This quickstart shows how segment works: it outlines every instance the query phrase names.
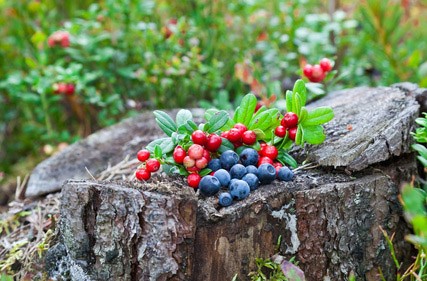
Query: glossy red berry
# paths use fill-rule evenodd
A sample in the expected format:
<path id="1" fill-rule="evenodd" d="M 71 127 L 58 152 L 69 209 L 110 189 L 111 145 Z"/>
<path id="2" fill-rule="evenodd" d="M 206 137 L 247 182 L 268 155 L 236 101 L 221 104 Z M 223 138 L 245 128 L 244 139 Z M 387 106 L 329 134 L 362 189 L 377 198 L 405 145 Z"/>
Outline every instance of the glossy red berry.
<path id="1" fill-rule="evenodd" d="M 254 112 L 256 113 L 263 105 L 262 102 L 257 102 Z"/>
<path id="2" fill-rule="evenodd" d="M 189 156 L 185 156 L 183 160 L 183 164 L 187 169 L 191 167 L 194 167 L 195 163 L 195 159 L 194 159 Z"/>
<path id="3" fill-rule="evenodd" d="M 264 156 L 263 156 L 259 158 L 258 163 L 257 165 L 259 166 L 263 164 L 267 164 L 266 163 L 273 165 L 273 160 L 271 158 Z"/>
<path id="4" fill-rule="evenodd" d="M 265 148 L 263 151 L 263 156 L 268 157 L 273 160 L 277 158 L 278 154 L 278 151 L 276 147 L 271 145 L 270 147 L 270 145 L 266 147 Z"/>
<path id="5" fill-rule="evenodd" d="M 150 154 L 150 152 L 148 150 L 144 149 L 139 151 L 138 151 L 137 155 L 137 159 L 142 162 L 145 162 L 148 158 L 149 160 Z"/>
<path id="6" fill-rule="evenodd" d="M 200 170 L 201 169 L 195 166 L 191 167 L 186 168 L 187 171 L 191 173 L 198 173 Z"/>
<path id="7" fill-rule="evenodd" d="M 281 126 L 276 127 L 275 132 L 274 130 L 275 135 L 282 138 L 285 137 L 287 131 L 285 126 L 279 125 Z"/>
<path id="8" fill-rule="evenodd" d="M 206 158 L 208 162 L 211 160 L 211 156 L 208 150 L 206 149 L 205 148 L 203 155 L 202 159 L 203 158 Z"/>
<path id="9" fill-rule="evenodd" d="M 229 130 L 227 139 L 231 142 L 233 143 L 241 141 L 242 134 L 240 130 L 236 128 L 233 128 Z"/>
<path id="10" fill-rule="evenodd" d="M 237 148 L 242 146 L 243 144 L 243 142 L 241 141 L 237 141 L 239 142 L 234 142 L 233 145 L 236 150 Z"/>
<path id="11" fill-rule="evenodd" d="M 193 188 L 198 188 L 199 182 L 200 184 L 201 176 L 199 174 L 195 173 L 188 175 L 187 180 L 188 185 Z"/>
<path id="12" fill-rule="evenodd" d="M 297 127 L 292 127 L 294 128 L 290 128 L 288 131 L 288 135 L 289 139 L 292 139 L 290 140 L 295 141 L 297 131 Z"/>
<path id="13" fill-rule="evenodd" d="M 137 171 L 136 169 L 135 176 L 136 178 L 141 181 L 150 179 L 151 175 L 151 173 L 145 169 L 138 169 Z"/>
<path id="14" fill-rule="evenodd" d="M 156 159 L 152 158 L 147 160 L 146 161 L 146 170 L 149 172 L 154 172 L 158 171 L 160 167 L 160 162 Z"/>
<path id="15" fill-rule="evenodd" d="M 256 141 L 256 135 L 254 131 L 250 130 L 246 131 L 242 134 L 242 140 L 244 144 L 251 145 L 255 143 Z"/>
<path id="16" fill-rule="evenodd" d="M 289 113 L 286 113 L 281 121 L 281 125 L 287 128 L 291 128 L 297 126 L 298 122 L 298 117 L 296 114 L 292 112 L 287 112 Z"/>
<path id="17" fill-rule="evenodd" d="M 279 162 L 275 162 L 274 161 L 273 166 L 277 168 L 278 166 L 279 168 L 282 167 L 284 166 Z"/>
<path id="18" fill-rule="evenodd" d="M 188 154 L 191 158 L 196 160 L 201 158 L 202 157 L 204 152 L 204 148 L 200 145 L 198 144 L 194 144 L 190 146 L 188 150 Z"/>
<path id="19" fill-rule="evenodd" d="M 221 137 L 228 139 L 228 137 L 229 131 L 225 131 L 221 133 Z"/>
<path id="20" fill-rule="evenodd" d="M 207 141 L 205 146 L 207 150 L 211 151 L 209 152 L 214 152 L 218 150 L 220 147 L 222 143 L 222 138 L 219 136 L 215 134 L 212 134 L 207 137 Z"/>
<path id="21" fill-rule="evenodd" d="M 306 64 L 303 68 L 303 73 L 306 77 L 310 79 L 311 75 L 312 77 L 313 70 L 313 66 L 310 64 Z"/>
<path id="22" fill-rule="evenodd" d="M 316 64 L 317 65 L 314 65 L 312 69 L 312 73 L 311 77 L 308 77 L 311 82 L 319 82 L 323 81 L 326 75 L 326 74 L 322 68 L 321 69 L 320 65 Z"/>
<path id="23" fill-rule="evenodd" d="M 65 89 L 65 94 L 68 95 L 73 95 L 75 91 L 75 85 L 71 83 L 67 83 L 69 84 L 66 84 Z"/>
<path id="24" fill-rule="evenodd" d="M 206 134 L 202 131 L 201 130 L 197 130 L 192 133 L 191 138 L 194 144 L 205 145 L 205 144 L 207 140 Z"/>
<path id="25" fill-rule="evenodd" d="M 247 132 L 247 128 L 244 124 L 240 123 L 236 123 L 233 127 L 239 130 L 241 133 L 242 135 L 246 130 Z"/>
<path id="26" fill-rule="evenodd" d="M 196 161 L 195 166 L 200 169 L 202 169 L 206 167 L 208 163 L 208 160 L 204 157 L 201 158 L 197 160 Z"/>
<path id="27" fill-rule="evenodd" d="M 186 152 L 182 147 L 178 146 L 174 149 L 173 156 L 174 161 L 178 164 L 182 164 L 186 156 Z"/>
<path id="28" fill-rule="evenodd" d="M 264 155 L 264 151 L 267 146 L 267 144 L 263 142 L 261 142 L 260 145 L 260 150 L 258 152 L 259 155 L 262 156 Z"/>
<path id="29" fill-rule="evenodd" d="M 324 72 L 328 72 L 332 70 L 332 63 L 328 58 L 324 58 L 322 59 L 321 59 L 319 64 L 322 69 Z"/>

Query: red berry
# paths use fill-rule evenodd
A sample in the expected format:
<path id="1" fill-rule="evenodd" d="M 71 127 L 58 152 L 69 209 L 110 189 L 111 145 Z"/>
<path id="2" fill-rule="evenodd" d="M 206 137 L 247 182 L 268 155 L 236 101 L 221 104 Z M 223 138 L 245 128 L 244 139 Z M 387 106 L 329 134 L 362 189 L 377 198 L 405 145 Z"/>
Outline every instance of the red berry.
<path id="1" fill-rule="evenodd" d="M 237 141 L 239 142 L 234 142 L 233 145 L 235 149 L 236 149 L 241 146 L 243 145 L 242 141 Z"/>
<path id="2" fill-rule="evenodd" d="M 282 167 L 283 166 L 276 166 L 273 164 L 274 168 L 275 167 L 276 171 L 276 175 L 277 175 L 279 171 Z"/>
<path id="3" fill-rule="evenodd" d="M 323 58 L 322 60 L 321 58 L 319 65 L 320 63 L 320 66 L 324 72 L 328 72 L 332 70 L 332 62 L 327 58 Z"/>
<path id="4" fill-rule="evenodd" d="M 282 167 L 284 166 L 279 162 L 275 162 L 274 161 L 273 166 L 277 168 L 278 166 L 279 168 Z"/>
<path id="5" fill-rule="evenodd" d="M 137 156 L 138 160 L 142 162 L 145 162 L 148 158 L 149 160 L 150 154 L 150 152 L 148 150 L 144 149 L 139 151 L 138 150 Z"/>
<path id="6" fill-rule="evenodd" d="M 194 144 L 190 146 L 188 150 L 188 154 L 191 158 L 196 160 L 201 158 L 202 157 L 204 152 L 204 148 L 200 145 L 198 144 Z"/>
<path id="7" fill-rule="evenodd" d="M 200 130 L 197 130 L 192 133 L 191 138 L 194 144 L 205 145 L 205 144 L 207 140 L 206 136 L 204 132 Z"/>
<path id="8" fill-rule="evenodd" d="M 68 33 L 65 33 L 63 37 L 61 39 L 60 43 L 63 48 L 69 47 L 70 46 L 70 42 L 69 35 Z"/>
<path id="9" fill-rule="evenodd" d="M 201 169 L 195 166 L 191 167 L 186 168 L 188 172 L 193 173 L 198 173 L 200 170 Z"/>
<path id="10" fill-rule="evenodd" d="M 259 166 L 266 163 L 273 165 L 273 160 L 271 158 L 264 156 L 263 156 L 259 158 L 258 163 L 257 165 Z"/>
<path id="11" fill-rule="evenodd" d="M 221 137 L 228 139 L 228 137 L 229 131 L 226 131 L 221 133 Z"/>
<path id="12" fill-rule="evenodd" d="M 145 169 L 138 169 L 137 171 L 136 169 L 135 176 L 136 178 L 141 181 L 150 179 L 151 175 L 151 173 Z"/>
<path id="13" fill-rule="evenodd" d="M 208 163 L 208 160 L 204 157 L 201 158 L 197 160 L 196 159 L 196 164 L 195 164 L 197 168 L 202 169 L 206 167 Z"/>
<path id="14" fill-rule="evenodd" d="M 308 77 L 311 82 L 321 82 L 325 78 L 326 74 L 322 68 L 321 69 L 320 65 L 317 64 L 313 66 L 312 73 L 311 77 Z"/>
<path id="15" fill-rule="evenodd" d="M 267 146 L 268 145 L 264 142 L 261 142 L 260 145 L 260 150 L 258 152 L 259 155 L 262 156 L 264 155 L 264 151 Z"/>
<path id="16" fill-rule="evenodd" d="M 48 39 L 48 46 L 50 47 L 54 47 L 56 44 L 56 42 L 54 38 L 50 37 Z"/>
<path id="17" fill-rule="evenodd" d="M 246 131 L 245 131 L 242 136 L 242 140 L 244 144 L 251 145 L 255 143 L 256 141 L 256 135 L 254 131 L 250 130 Z"/>
<path id="18" fill-rule="evenodd" d="M 263 156 L 269 157 L 269 158 L 273 160 L 277 158 L 278 154 L 278 151 L 276 147 L 271 145 L 272 146 L 268 146 L 264 148 L 263 152 Z"/>
<path id="19" fill-rule="evenodd" d="M 178 164 L 182 164 L 186 156 L 186 152 L 185 151 L 182 147 L 178 146 L 177 146 L 174 151 L 173 154 L 174 161 Z"/>
<path id="20" fill-rule="evenodd" d="M 297 127 L 292 127 L 294 128 L 290 128 L 288 131 L 288 137 L 293 141 L 295 141 L 297 131 Z"/>
<path id="21" fill-rule="evenodd" d="M 242 135 L 246 130 L 247 132 L 247 128 L 244 124 L 240 123 L 236 123 L 234 126 L 234 128 L 238 129 L 241 133 Z"/>
<path id="22" fill-rule="evenodd" d="M 232 128 L 231 130 L 230 128 L 227 139 L 231 142 L 233 143 L 241 141 L 242 134 L 240 130 L 236 128 Z"/>
<path id="23" fill-rule="evenodd" d="M 286 133 L 286 131 L 287 131 L 285 126 L 279 125 L 281 126 L 276 127 L 275 132 L 274 132 L 276 136 L 281 137 L 281 138 L 285 137 Z"/>
<path id="24" fill-rule="evenodd" d="M 195 173 L 188 175 L 187 180 L 188 185 L 193 188 L 198 188 L 199 183 L 201 179 L 201 176 L 198 174 Z"/>
<path id="25" fill-rule="evenodd" d="M 149 172 L 156 172 L 160 167 L 160 162 L 156 159 L 153 158 L 146 160 L 146 170 Z"/>
<path id="26" fill-rule="evenodd" d="M 207 150 L 211 151 L 209 152 L 214 152 L 218 150 L 220 147 L 222 143 L 222 138 L 219 136 L 215 134 L 212 134 L 207 137 L 207 141 L 205 146 Z"/>
<path id="27" fill-rule="evenodd" d="M 286 113 L 281 121 L 281 125 L 287 128 L 291 128 L 297 126 L 298 122 L 298 117 L 296 114 L 292 112 L 287 112 L 289 113 Z"/>
<path id="28" fill-rule="evenodd" d="M 206 158 L 208 162 L 211 160 L 211 156 L 208 150 L 206 149 L 205 149 L 203 154 L 203 158 Z"/>
<path id="29" fill-rule="evenodd" d="M 256 113 L 263 105 L 261 102 L 257 102 L 255 109 L 254 113 L 255 112 Z"/>
<path id="30" fill-rule="evenodd" d="M 191 167 L 194 167 L 195 163 L 195 160 L 189 156 L 185 156 L 183 160 L 183 164 L 187 169 Z"/>
<path id="31" fill-rule="evenodd" d="M 313 71 L 313 66 L 309 64 L 306 64 L 303 69 L 303 72 L 305 76 L 306 76 L 309 80 L 312 75 Z"/>
<path id="32" fill-rule="evenodd" d="M 57 83 L 53 84 L 53 88 L 55 93 L 59 94 L 63 94 L 66 93 L 67 89 L 67 84 L 65 83 L 59 82 L 61 83 Z"/>
<path id="33" fill-rule="evenodd" d="M 71 83 L 67 83 L 69 84 L 65 84 L 65 94 L 70 95 L 74 94 L 75 90 L 75 85 Z"/>

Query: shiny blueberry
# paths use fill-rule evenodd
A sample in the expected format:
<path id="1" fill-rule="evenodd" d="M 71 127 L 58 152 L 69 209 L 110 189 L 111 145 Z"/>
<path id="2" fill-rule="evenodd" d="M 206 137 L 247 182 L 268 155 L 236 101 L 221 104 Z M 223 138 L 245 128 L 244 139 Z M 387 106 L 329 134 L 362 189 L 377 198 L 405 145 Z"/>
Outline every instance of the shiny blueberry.
<path id="1" fill-rule="evenodd" d="M 258 168 L 257 167 L 253 165 L 250 165 L 246 167 L 246 169 L 247 173 L 251 173 L 257 176 L 258 170 Z"/>
<path id="2" fill-rule="evenodd" d="M 247 148 L 243 150 L 240 155 L 240 159 L 241 163 L 245 166 L 254 165 L 256 165 L 259 159 L 259 155 L 257 151 L 255 149 L 249 148 Z"/>
<path id="3" fill-rule="evenodd" d="M 230 170 L 230 174 L 231 178 L 242 179 L 245 174 L 247 173 L 246 168 L 246 167 L 241 164 L 236 164 L 232 166 Z"/>
<path id="4" fill-rule="evenodd" d="M 239 160 L 239 155 L 238 157 L 237 153 L 232 150 L 228 150 L 221 154 L 220 159 L 221 166 L 223 169 L 230 170 L 230 169 L 233 165 L 237 164 Z"/>
<path id="5" fill-rule="evenodd" d="M 223 206 L 224 207 L 230 206 L 233 202 L 233 199 L 230 193 L 226 192 L 224 192 L 219 195 L 219 205 Z"/>
<path id="6" fill-rule="evenodd" d="M 216 171 L 220 169 L 221 168 L 221 164 L 219 159 L 212 159 L 208 164 L 207 168 L 215 172 Z"/>
<path id="7" fill-rule="evenodd" d="M 233 199 L 241 200 L 247 197 L 248 197 L 249 193 L 250 193 L 250 189 L 249 184 L 242 180 L 234 180 L 230 185 L 229 189 L 231 196 L 232 194 Z"/>
<path id="8" fill-rule="evenodd" d="M 219 181 L 216 177 L 208 175 L 204 177 L 203 177 L 200 182 L 199 185 L 199 189 L 201 193 L 205 196 L 212 196 L 216 194 L 220 189 L 221 185 Z"/>
<path id="9" fill-rule="evenodd" d="M 258 178 L 262 184 L 267 184 L 272 182 L 276 177 L 276 170 L 274 166 L 270 164 L 266 163 L 261 165 L 258 167 Z"/>
<path id="10" fill-rule="evenodd" d="M 214 173 L 214 177 L 216 177 L 219 181 L 222 187 L 223 186 L 228 186 L 230 182 L 231 178 L 229 172 L 224 169 L 219 169 Z"/>
<path id="11" fill-rule="evenodd" d="M 257 176 L 251 173 L 247 173 L 242 179 L 243 181 L 247 182 L 249 186 L 251 191 L 256 190 L 258 188 L 259 184 L 259 180 Z"/>
<path id="12" fill-rule="evenodd" d="M 292 171 L 287 167 L 281 167 L 278 172 L 277 174 L 277 178 L 281 181 L 290 181 L 292 180 L 294 175 Z"/>

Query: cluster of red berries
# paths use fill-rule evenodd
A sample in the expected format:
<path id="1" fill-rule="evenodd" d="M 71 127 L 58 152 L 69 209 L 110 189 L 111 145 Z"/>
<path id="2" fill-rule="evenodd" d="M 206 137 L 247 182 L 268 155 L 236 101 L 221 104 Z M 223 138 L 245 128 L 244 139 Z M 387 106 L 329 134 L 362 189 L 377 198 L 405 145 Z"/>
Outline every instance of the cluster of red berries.
<path id="1" fill-rule="evenodd" d="M 59 94 L 72 95 L 75 93 L 75 85 L 72 83 L 68 83 L 61 82 L 53 84 L 53 89 L 55 94 Z"/>
<path id="2" fill-rule="evenodd" d="M 260 145 L 261 147 L 259 151 L 258 150 L 259 158 L 257 165 L 258 167 L 263 164 L 269 164 L 273 165 L 276 169 L 277 172 L 283 165 L 279 162 L 276 160 L 278 156 L 278 149 L 273 145 L 269 145 L 265 143 L 262 142 Z"/>
<path id="3" fill-rule="evenodd" d="M 145 149 L 141 150 L 137 153 L 137 159 L 141 162 L 145 164 L 143 167 L 137 169 L 135 175 L 138 180 L 146 180 L 150 179 L 152 171 L 153 172 L 154 172 L 158 171 L 160 167 L 160 163 L 157 159 L 151 158 L 150 157 L 150 153 L 148 150 Z"/>
<path id="4" fill-rule="evenodd" d="M 61 31 L 57 31 L 50 35 L 48 39 L 48 43 L 49 47 L 54 47 L 58 45 L 64 48 L 66 48 L 70 46 L 70 35 L 67 31 L 63 31 L 59 30 Z"/>
<path id="5" fill-rule="evenodd" d="M 312 65 L 308 64 L 304 65 L 303 71 L 304 75 L 312 82 L 319 82 L 323 81 L 327 73 L 332 70 L 333 66 L 331 60 L 327 59 L 328 58 L 324 58 L 320 60 L 319 64 Z"/>
<path id="6" fill-rule="evenodd" d="M 244 144 L 247 145 L 251 145 L 255 144 L 256 140 L 256 135 L 254 131 L 250 130 L 248 130 L 246 126 L 244 124 L 238 123 L 228 131 L 222 132 L 221 136 L 225 138 L 231 142 L 234 146 L 236 149 Z"/>
<path id="7" fill-rule="evenodd" d="M 281 125 L 275 128 L 275 132 L 274 130 L 275 135 L 282 138 L 286 136 L 287 132 L 288 133 L 288 137 L 293 141 L 295 141 L 296 133 L 297 133 L 298 117 L 295 113 L 291 112 L 287 112 L 289 113 L 286 113 L 281 121 Z"/>

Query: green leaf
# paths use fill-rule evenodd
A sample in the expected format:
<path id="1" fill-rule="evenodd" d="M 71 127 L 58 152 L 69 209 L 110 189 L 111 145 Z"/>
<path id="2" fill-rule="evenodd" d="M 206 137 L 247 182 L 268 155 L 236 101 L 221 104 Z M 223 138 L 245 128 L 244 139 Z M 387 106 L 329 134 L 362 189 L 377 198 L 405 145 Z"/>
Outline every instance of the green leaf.
<path id="1" fill-rule="evenodd" d="M 292 98 L 293 94 L 292 91 L 288 90 L 286 92 L 286 111 L 289 112 L 293 112 L 293 107 Z"/>
<path id="2" fill-rule="evenodd" d="M 188 110 L 184 109 L 180 109 L 182 110 L 179 110 L 176 116 L 176 123 L 179 128 L 181 126 L 187 124 L 187 122 L 193 119 L 192 113 Z"/>
<path id="3" fill-rule="evenodd" d="M 286 152 L 283 151 L 285 150 L 280 150 L 278 155 L 277 160 L 283 164 L 283 165 L 287 165 L 293 168 L 294 169 L 298 167 L 298 164 L 296 160 L 290 155 Z"/>
<path id="4" fill-rule="evenodd" d="M 209 121 L 215 113 L 219 112 L 219 110 L 214 108 L 209 108 L 211 109 L 206 110 L 204 114 L 204 116 L 205 120 Z"/>
<path id="5" fill-rule="evenodd" d="M 240 105 L 236 110 L 235 115 L 233 119 L 236 123 L 241 123 L 245 125 L 246 126 L 248 126 L 253 117 L 257 102 L 256 96 L 252 94 L 248 94 L 243 97 L 243 98 Z"/>
<path id="6" fill-rule="evenodd" d="M 280 112 L 277 108 L 273 108 L 265 111 L 253 118 L 248 127 L 249 130 L 253 130 L 258 129 L 265 132 L 269 127 L 272 127 L 276 125 L 279 121 L 278 116 L 280 117 Z"/>
<path id="7" fill-rule="evenodd" d="M 308 117 L 308 109 L 307 111 L 306 107 L 303 106 L 301 109 L 300 116 L 298 116 L 298 121 L 299 123 L 303 123 Z"/>
<path id="8" fill-rule="evenodd" d="M 304 143 L 304 132 L 302 128 L 302 126 L 298 126 L 296 135 L 295 140 L 295 144 L 302 146 Z"/>
<path id="9" fill-rule="evenodd" d="M 157 139 L 149 143 L 146 147 L 146 149 L 150 151 L 150 153 L 154 153 L 155 148 L 157 145 L 161 148 L 162 152 L 162 153 L 166 154 L 170 152 L 174 149 L 175 145 L 173 142 L 171 137 L 167 137 L 163 138 Z"/>
<path id="10" fill-rule="evenodd" d="M 158 110 L 156 110 L 152 113 L 155 115 L 156 119 L 155 119 L 160 128 L 166 133 L 166 135 L 170 136 L 173 134 L 172 133 L 177 131 L 177 127 L 175 123 L 171 117 L 166 113 L 162 111 Z"/>
<path id="11" fill-rule="evenodd" d="M 230 141 L 225 138 L 221 137 L 222 141 L 220 148 L 218 150 L 219 153 L 222 153 L 228 150 L 234 150 L 234 146 Z"/>
<path id="12" fill-rule="evenodd" d="M 333 119 L 334 115 L 332 108 L 328 107 L 318 107 L 308 113 L 307 119 L 303 122 L 302 121 L 303 126 L 309 126 L 320 125 L 325 123 L 328 122 Z"/>
<path id="13" fill-rule="evenodd" d="M 253 130 L 256 135 L 256 138 L 259 139 L 265 139 L 266 134 L 264 133 L 265 132 L 259 129 L 255 129 Z"/>
<path id="14" fill-rule="evenodd" d="M 162 150 L 160 146 L 161 145 L 156 144 L 154 148 L 154 154 L 155 158 L 160 159 L 158 158 L 162 158 Z"/>
<path id="15" fill-rule="evenodd" d="M 203 177 L 211 173 L 212 171 L 211 169 L 205 168 L 206 169 L 202 169 L 199 173 L 200 176 Z"/>
<path id="16" fill-rule="evenodd" d="M 304 80 L 299 79 L 295 82 L 292 93 L 297 93 L 300 95 L 301 105 L 304 106 L 305 106 L 307 97 L 307 91 Z"/>
<path id="17" fill-rule="evenodd" d="M 299 93 L 295 93 L 295 91 L 292 96 L 293 112 L 298 116 L 300 116 L 300 112 L 302 107 L 301 98 Z"/>
<path id="18" fill-rule="evenodd" d="M 227 111 L 221 110 L 212 115 L 211 117 L 205 125 L 204 130 L 209 133 L 212 133 L 220 129 L 225 125 L 226 125 L 229 119 L 229 115 Z"/>
<path id="19" fill-rule="evenodd" d="M 315 145 L 323 143 L 326 137 L 324 133 L 323 127 L 320 125 L 316 125 L 314 126 L 299 126 L 299 128 L 301 127 L 304 133 L 304 139 L 307 143 Z"/>

